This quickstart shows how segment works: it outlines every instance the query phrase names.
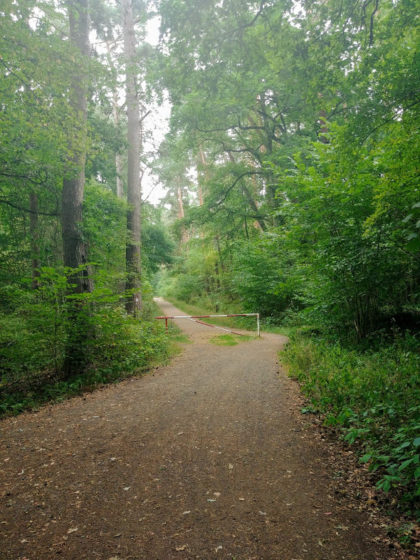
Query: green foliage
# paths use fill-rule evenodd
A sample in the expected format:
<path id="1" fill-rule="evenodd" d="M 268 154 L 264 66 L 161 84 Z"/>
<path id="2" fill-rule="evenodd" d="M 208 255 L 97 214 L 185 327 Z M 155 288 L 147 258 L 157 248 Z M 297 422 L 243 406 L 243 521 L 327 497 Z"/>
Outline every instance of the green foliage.
<path id="1" fill-rule="evenodd" d="M 151 320 L 153 305 L 149 279 L 160 265 L 171 261 L 172 244 L 158 212 L 147 208 L 143 214 L 145 248 L 144 252 L 143 303 L 140 322 L 127 317 L 123 307 L 124 299 L 131 295 L 124 291 L 126 276 L 127 203 L 116 196 L 117 176 L 126 172 L 124 151 L 128 148 L 123 136 L 126 123 L 124 111 L 120 111 L 121 91 L 120 84 L 122 64 L 115 60 L 119 52 L 117 36 L 121 28 L 120 7 L 93 1 L 89 13 L 102 46 L 99 54 L 92 45 L 91 57 L 82 57 L 74 32 L 82 19 L 70 20 L 71 3 L 60 5 L 51 1 L 5 0 L 0 7 L 2 22 L 0 69 L 0 358 L 2 410 L 15 412 L 47 399 L 75 393 L 86 387 L 145 369 L 157 359 L 166 357 L 167 336 Z M 78 269 L 63 268 L 63 236 L 74 237 L 63 220 L 62 184 L 82 173 L 78 189 L 84 193 L 83 208 L 75 208 L 73 225 L 80 233 L 74 262 L 83 263 Z M 87 128 L 83 124 L 85 92 L 88 117 Z M 144 24 L 146 10 L 141 9 L 141 19 Z M 107 56 L 103 53 L 105 42 L 108 47 Z"/>
<path id="2" fill-rule="evenodd" d="M 236 243 L 233 250 L 232 271 L 230 278 L 231 291 L 242 304 L 245 312 L 258 312 L 265 316 L 278 317 L 282 315 L 287 308 L 293 307 L 297 302 L 295 297 L 300 286 L 295 275 L 290 275 L 290 266 L 286 265 L 286 256 L 280 240 L 276 235 L 269 236 L 265 235 L 252 242 Z"/>
<path id="3" fill-rule="evenodd" d="M 315 143 L 310 151 L 295 158 L 295 173 L 284 176 L 283 187 L 296 200 L 292 205 L 289 200 L 282 204 L 287 221 L 279 230 L 280 239 L 294 249 L 306 270 L 305 300 L 308 320 L 345 334 L 353 332 L 359 340 L 376 330 L 390 326 L 392 318 L 404 312 L 411 313 L 413 324 L 418 310 L 419 286 L 416 279 L 420 276 L 419 264 L 415 254 L 407 251 L 407 242 L 411 238 L 403 223 L 407 214 L 417 198 L 417 192 L 413 189 L 414 159 L 400 167 L 400 159 L 395 150 L 399 151 L 397 138 L 408 148 L 413 140 L 410 124 L 403 121 L 389 126 L 389 135 L 349 153 L 346 147 L 346 129 L 331 126 L 330 144 Z"/>
<path id="4" fill-rule="evenodd" d="M 310 10 L 295 11 L 289 3 L 247 3 L 248 13 L 235 2 L 205 4 L 191 0 L 161 0 L 163 39 L 162 57 L 168 60 L 161 77 L 175 103 L 163 166 L 166 184 L 192 190 L 186 178 L 189 166 L 196 166 L 201 206 L 190 205 L 178 228 L 188 229 L 193 242 L 182 244 L 182 266 L 176 266 L 167 287 L 170 294 L 186 301 L 231 299 L 253 310 L 292 322 L 307 322 L 348 339 L 365 340 L 377 331 L 395 328 L 419 328 L 420 272 L 418 254 L 418 155 L 419 149 L 417 93 L 419 83 L 415 2 L 383 1 L 378 11 L 372 4 L 363 7 L 329 1 L 312 5 Z M 185 24 L 181 15 L 196 5 L 201 10 Z M 197 249 L 203 257 L 197 267 Z M 213 259 L 213 270 L 208 266 L 209 254 Z M 177 202 L 172 197 L 173 213 Z"/>
<path id="5" fill-rule="evenodd" d="M 175 245 L 172 239 L 169 231 L 167 225 L 163 222 L 161 214 L 157 209 L 147 205 L 144 205 L 143 213 L 145 217 L 142 227 L 142 255 L 143 264 L 150 275 L 155 275 L 162 266 L 169 265 L 173 263 L 173 254 L 175 249 Z"/>
<path id="6" fill-rule="evenodd" d="M 419 482 L 420 472 L 419 466 L 420 392 L 420 357 L 418 340 L 409 336 L 385 347 L 363 353 L 356 350 L 347 349 L 340 345 L 295 335 L 282 355 L 291 375 L 299 381 L 313 408 L 323 413 L 327 424 L 339 426 L 342 430 L 344 439 L 350 444 L 357 443 L 362 462 L 369 462 L 371 469 L 378 472 L 378 487 L 385 491 L 393 489 L 400 494 L 402 507 L 413 509 L 420 490 Z"/>
<path id="7" fill-rule="evenodd" d="M 0 291 L 3 302 L 3 308 L 0 314 L 0 368 L 2 372 L 2 384 L 15 387 L 26 384 L 30 385 L 34 382 L 34 378 L 42 372 L 47 372 L 47 376 L 56 375 L 63 359 L 64 343 L 66 338 L 65 329 L 66 324 L 64 299 L 67 282 L 64 274 L 51 268 L 44 268 L 41 273 L 39 290 L 34 294 L 11 286 L 5 286 Z"/>
<path id="8" fill-rule="evenodd" d="M 156 362 L 163 361 L 168 357 L 168 339 L 162 326 L 145 316 L 140 321 L 127 315 L 119 300 L 110 290 L 98 289 L 83 298 L 90 335 L 86 340 L 85 357 L 88 366 L 70 379 L 62 381 L 62 368 L 67 337 L 70 330 L 67 324 L 70 320 L 67 307 L 74 302 L 74 296 L 67 296 L 67 276 L 62 272 L 52 269 L 43 269 L 40 279 L 40 289 L 33 294 L 8 290 L 8 297 L 14 297 L 15 313 L 0 314 L 0 367 L 2 372 L 0 409 L 2 413 L 15 413 L 38 405 L 47 400 L 61 398 L 92 388 L 100 384 L 116 381 L 127 376 L 143 372 Z M 72 329 L 77 328 L 76 324 L 72 321 Z"/>
<path id="9" fill-rule="evenodd" d="M 187 255 L 176 255 L 174 258 L 174 267 L 170 270 L 162 270 L 160 275 L 158 287 L 159 292 L 163 295 L 184 301 L 191 302 L 203 297 L 207 294 L 215 292 L 220 286 L 220 270 L 216 268 L 217 259 L 215 251 L 210 249 L 203 252 L 203 248 L 199 242 L 192 242 L 190 250 Z"/>
<path id="10" fill-rule="evenodd" d="M 92 179 L 87 182 L 85 190 L 83 232 L 90 249 L 89 254 L 91 262 L 100 262 L 102 267 L 106 270 L 120 270 L 124 265 L 123 252 L 125 248 L 125 225 L 127 204 L 123 199 L 119 199 L 109 188 Z"/>
<path id="11" fill-rule="evenodd" d="M 95 338 L 90 341 L 91 349 L 90 353 L 92 362 L 100 371 L 114 375 L 122 375 L 128 372 L 143 371 L 157 359 L 165 356 L 165 347 L 166 341 L 162 326 L 153 321 L 135 319 L 128 317 L 123 309 L 117 308 L 103 308 L 94 315 Z"/>

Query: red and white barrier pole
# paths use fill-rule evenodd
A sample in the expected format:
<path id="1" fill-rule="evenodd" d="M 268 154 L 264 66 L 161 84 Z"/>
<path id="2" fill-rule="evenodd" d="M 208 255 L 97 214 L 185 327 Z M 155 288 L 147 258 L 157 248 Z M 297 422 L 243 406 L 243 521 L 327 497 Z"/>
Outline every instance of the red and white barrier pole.
<path id="1" fill-rule="evenodd" d="M 260 338 L 260 313 L 243 313 L 241 314 L 219 314 L 215 315 L 211 314 L 210 315 L 190 316 L 158 316 L 154 319 L 164 319 L 165 323 L 166 331 L 168 330 L 168 319 L 190 319 L 195 320 L 193 319 L 209 318 L 230 317 L 251 316 L 255 316 L 257 319 L 257 334 Z M 207 326 L 215 326 L 199 321 L 195 322 L 201 323 Z M 233 334 L 239 334 L 238 332 Z M 222 330 L 227 330 L 226 328 Z"/>

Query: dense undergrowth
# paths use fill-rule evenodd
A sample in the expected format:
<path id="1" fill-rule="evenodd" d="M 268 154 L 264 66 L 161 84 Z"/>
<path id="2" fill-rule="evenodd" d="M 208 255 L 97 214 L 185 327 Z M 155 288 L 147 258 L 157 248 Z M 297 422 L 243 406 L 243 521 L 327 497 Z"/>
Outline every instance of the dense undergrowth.
<path id="1" fill-rule="evenodd" d="M 67 379 L 63 371 L 68 328 L 67 302 L 55 278 L 53 282 L 45 282 L 44 289 L 32 295 L 15 289 L 13 294 L 8 293 L 8 301 L 14 310 L 2 308 L 0 315 L 0 415 L 17 414 L 27 409 L 33 409 L 49 401 L 58 401 L 108 383 L 116 382 L 124 378 L 146 371 L 158 363 L 164 363 L 176 350 L 174 342 L 178 335 L 176 327 L 172 327 L 167 335 L 162 324 L 152 319 L 157 310 L 150 298 L 146 298 L 142 317 L 137 319 L 127 315 L 122 303 L 100 290 L 91 295 L 92 301 L 87 304 L 89 332 L 85 339 L 83 351 L 86 361 L 79 373 Z M 51 289 L 57 290 L 55 298 L 51 296 Z"/>
<path id="2" fill-rule="evenodd" d="M 290 375 L 297 379 L 310 403 L 303 412 L 319 412 L 325 415 L 325 424 L 340 427 L 345 441 L 356 446 L 362 462 L 368 463 L 371 469 L 377 473 L 377 487 L 386 492 L 391 491 L 398 496 L 401 510 L 419 516 L 418 501 L 420 497 L 420 357 L 418 340 L 409 335 L 397 339 L 391 344 L 362 352 L 356 348 L 347 348 L 337 342 L 333 343 L 321 338 L 311 338 L 307 336 L 296 335 L 291 337 L 290 343 L 282 354 L 282 358 L 289 368 Z"/>

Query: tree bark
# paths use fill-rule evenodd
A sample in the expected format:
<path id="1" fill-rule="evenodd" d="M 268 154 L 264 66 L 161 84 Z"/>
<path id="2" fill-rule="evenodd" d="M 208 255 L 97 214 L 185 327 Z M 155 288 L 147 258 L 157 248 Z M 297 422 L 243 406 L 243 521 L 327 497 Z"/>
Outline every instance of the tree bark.
<path id="1" fill-rule="evenodd" d="M 185 216 L 183 200 L 183 188 L 179 185 L 178 184 L 177 190 L 178 212 L 178 219 L 182 220 Z M 187 243 L 188 239 L 188 233 L 184 225 L 182 223 L 181 230 L 181 244 L 184 245 Z"/>
<path id="2" fill-rule="evenodd" d="M 182 191 L 180 186 L 178 186 L 177 190 L 178 210 L 178 219 L 183 219 L 185 216 L 183 204 Z"/>
<path id="3" fill-rule="evenodd" d="M 141 192 L 140 169 L 141 135 L 140 109 L 138 95 L 137 72 L 135 56 L 136 52 L 136 42 L 132 4 L 131 0 L 120 0 L 123 13 L 123 28 L 124 50 L 126 70 L 126 86 L 128 157 L 127 194 L 127 201 L 129 205 L 127 216 L 126 270 L 127 275 L 126 284 L 126 290 L 128 294 L 126 301 L 126 311 L 136 317 L 141 307 L 141 256 L 140 252 L 141 244 Z"/>
<path id="4" fill-rule="evenodd" d="M 70 31 L 70 43 L 81 59 L 74 64 L 74 72 L 72 76 L 70 91 L 70 104 L 72 111 L 73 126 L 69 136 L 69 156 L 66 174 L 63 181 L 62 202 L 62 230 L 64 261 L 64 266 L 76 269 L 82 267 L 87 264 L 87 255 L 82 233 L 82 208 L 84 194 L 86 151 L 87 117 L 87 87 L 88 71 L 81 60 L 89 55 L 89 49 L 88 0 L 69 0 L 67 4 L 68 8 Z M 76 293 L 82 293 L 91 290 L 92 286 L 86 269 L 74 273 L 71 278 Z"/>
<path id="5" fill-rule="evenodd" d="M 68 142 L 69 155 L 66 172 L 63 181 L 61 222 L 62 226 L 63 258 L 65 267 L 73 269 L 68 276 L 70 294 L 80 294 L 93 290 L 87 267 L 87 254 L 82 232 L 82 209 L 84 193 L 86 152 L 87 118 L 87 93 L 88 71 L 86 60 L 89 54 L 88 0 L 68 0 L 67 5 L 69 21 L 70 43 L 76 57 L 71 78 L 69 97 L 72 121 Z M 83 369 L 87 360 L 87 340 L 89 336 L 89 312 L 81 300 L 71 299 L 68 304 L 68 326 L 64 365 L 64 377 L 68 379 Z"/>
<path id="6" fill-rule="evenodd" d="M 121 155 L 118 151 L 115 154 L 116 178 L 116 194 L 118 198 L 123 198 L 124 193 L 123 188 L 122 172 L 123 168 Z M 115 85 L 113 89 L 112 104 L 112 112 L 114 124 L 117 128 L 119 126 L 120 120 L 117 85 Z M 112 57 L 112 47 L 110 41 L 106 41 L 107 55 L 108 63 L 112 70 L 113 74 L 117 73 Z"/>
<path id="7" fill-rule="evenodd" d="M 122 175 L 123 171 L 123 167 L 121 155 L 118 151 L 115 155 L 116 175 L 116 194 L 118 198 L 123 198 L 124 194 Z M 118 109 L 116 104 L 114 104 L 113 111 L 115 116 L 114 119 L 115 124 L 118 125 L 119 121 L 118 113 Z"/>

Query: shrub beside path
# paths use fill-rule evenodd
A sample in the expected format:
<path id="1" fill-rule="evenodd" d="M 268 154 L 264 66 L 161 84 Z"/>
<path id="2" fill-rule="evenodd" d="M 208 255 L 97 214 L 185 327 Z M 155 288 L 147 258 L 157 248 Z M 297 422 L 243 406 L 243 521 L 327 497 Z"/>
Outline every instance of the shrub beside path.
<path id="1" fill-rule="evenodd" d="M 217 346 L 208 342 L 218 331 L 185 319 L 178 324 L 192 340 L 171 364 L 141 378 L 130 379 L 87 395 L 1 421 L 0 468 L 1 507 L 0 520 L 0 560 L 95 560 L 170 560 L 174 559 L 287 560 L 381 560 L 397 558 L 381 540 L 382 535 L 369 516 L 331 491 L 336 465 L 328 463 L 327 449 L 300 414 L 297 385 L 281 372 L 275 358 L 286 338 L 271 334 L 233 346 Z M 165 315 L 184 314 L 166 302 L 160 304 Z"/>

